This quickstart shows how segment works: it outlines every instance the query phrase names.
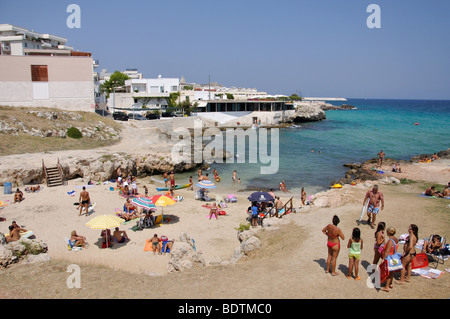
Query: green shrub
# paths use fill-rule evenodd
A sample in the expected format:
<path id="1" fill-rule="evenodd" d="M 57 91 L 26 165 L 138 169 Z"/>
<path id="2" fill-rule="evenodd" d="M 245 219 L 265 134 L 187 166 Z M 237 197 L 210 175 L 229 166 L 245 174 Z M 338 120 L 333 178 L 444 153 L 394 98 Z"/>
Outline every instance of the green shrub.
<path id="1" fill-rule="evenodd" d="M 75 127 L 70 127 L 67 131 L 67 136 L 71 138 L 78 139 L 82 138 L 82 133 Z"/>
<path id="2" fill-rule="evenodd" d="M 247 224 L 240 223 L 238 228 L 237 226 L 235 229 L 236 230 L 239 232 L 242 232 L 246 230 L 249 230 L 250 228 L 250 223 L 245 223 Z"/>

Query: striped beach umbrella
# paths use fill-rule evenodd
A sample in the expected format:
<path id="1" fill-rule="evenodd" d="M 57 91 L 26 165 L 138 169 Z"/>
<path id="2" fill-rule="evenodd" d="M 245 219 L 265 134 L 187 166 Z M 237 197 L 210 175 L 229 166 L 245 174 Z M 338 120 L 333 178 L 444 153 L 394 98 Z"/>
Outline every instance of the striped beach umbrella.
<path id="1" fill-rule="evenodd" d="M 203 180 L 199 182 L 195 185 L 202 188 L 216 188 L 216 185 L 212 182 L 209 180 Z"/>
<path id="2" fill-rule="evenodd" d="M 137 206 L 147 210 L 156 209 L 156 207 L 152 200 L 150 198 L 146 197 L 136 197 L 138 198 L 133 198 L 131 201 L 133 204 Z"/>
<path id="3" fill-rule="evenodd" d="M 102 229 L 102 230 L 111 228 L 116 227 L 117 227 L 122 223 L 125 221 L 125 220 L 115 215 L 101 215 L 92 219 L 87 223 L 85 224 L 88 226 L 92 229 Z"/>

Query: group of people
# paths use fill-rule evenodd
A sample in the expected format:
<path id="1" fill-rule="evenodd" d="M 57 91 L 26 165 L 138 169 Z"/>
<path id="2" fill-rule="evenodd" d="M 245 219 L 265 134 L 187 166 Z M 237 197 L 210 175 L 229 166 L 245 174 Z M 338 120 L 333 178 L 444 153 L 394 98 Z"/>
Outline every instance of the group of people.
<path id="1" fill-rule="evenodd" d="M 169 240 L 164 236 L 158 237 L 157 233 L 156 235 L 155 233 L 154 236 L 149 240 L 152 244 L 153 252 L 154 256 L 158 251 L 158 254 L 163 254 L 160 247 L 160 243 L 164 241 L 165 242 L 166 242 L 164 251 L 164 255 L 165 255 L 167 251 L 172 249 L 174 241 L 175 240 Z"/>
<path id="2" fill-rule="evenodd" d="M 249 207 L 248 206 L 247 212 L 250 216 L 251 220 L 251 226 L 255 228 L 258 224 L 258 218 L 260 214 L 264 214 L 268 213 L 272 216 L 278 217 L 278 215 L 283 208 L 284 204 L 279 197 L 274 195 L 272 188 L 268 194 L 272 196 L 273 200 L 266 202 L 261 202 L 253 201 Z"/>
<path id="3" fill-rule="evenodd" d="M 395 254 L 399 248 L 399 240 L 396 236 L 396 229 L 392 226 L 386 228 L 385 222 L 379 222 L 374 235 L 374 256 L 372 264 L 377 265 L 379 261 L 387 259 L 389 255 Z M 340 275 L 336 271 L 336 263 L 340 250 L 340 240 L 346 240 L 342 231 L 338 226 L 340 221 L 338 216 L 334 215 L 332 219 L 332 223 L 323 228 L 322 232 L 327 236 L 328 240 L 327 242 L 328 254 L 326 265 L 326 273 L 331 272 L 332 276 Z M 415 247 L 418 240 L 418 226 L 412 223 L 408 228 L 408 234 L 403 245 L 403 251 L 401 258 L 402 269 L 400 271 L 400 277 L 396 284 L 403 284 L 410 281 L 412 265 L 411 264 L 417 253 Z M 351 279 L 354 271 L 354 279 L 359 281 L 359 263 L 363 246 L 363 240 L 361 236 L 361 231 L 357 226 L 352 230 L 352 234 L 347 244 L 349 262 L 347 278 Z M 389 292 L 393 287 L 394 272 L 390 272 L 382 289 L 384 291 Z M 436 242 L 424 245 L 424 247 L 436 247 Z"/>
<path id="4" fill-rule="evenodd" d="M 427 188 L 424 194 L 427 196 L 434 196 L 442 198 L 450 197 L 450 182 L 447 184 L 442 192 L 436 190 L 436 188 L 434 185 Z"/>
<path id="5" fill-rule="evenodd" d="M 101 231 L 100 235 L 102 239 L 102 247 L 110 247 L 115 240 L 118 243 L 124 243 L 130 240 L 126 232 L 127 231 L 122 231 L 118 228 L 120 227 L 116 227 L 112 235 L 110 229 L 106 229 Z M 74 230 L 71 232 L 70 243 L 73 247 L 79 246 L 83 248 L 88 248 L 89 245 L 85 236 L 80 235 Z"/>

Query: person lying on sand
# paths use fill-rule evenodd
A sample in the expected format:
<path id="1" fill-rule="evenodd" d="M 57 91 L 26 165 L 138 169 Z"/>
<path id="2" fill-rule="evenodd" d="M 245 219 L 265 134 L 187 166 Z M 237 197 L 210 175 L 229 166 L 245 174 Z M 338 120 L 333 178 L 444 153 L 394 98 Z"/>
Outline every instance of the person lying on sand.
<path id="1" fill-rule="evenodd" d="M 155 255 L 156 251 L 158 251 L 160 255 L 161 253 L 159 243 L 162 240 L 157 236 L 159 235 L 155 234 L 154 235 L 150 241 L 151 241 L 153 248 L 153 252 Z"/>
<path id="2" fill-rule="evenodd" d="M 10 233 L 8 237 L 6 239 L 8 243 L 13 241 L 17 241 L 19 240 L 21 236 L 20 237 L 19 229 L 15 228 L 14 226 L 10 225 L 9 227 Z"/>

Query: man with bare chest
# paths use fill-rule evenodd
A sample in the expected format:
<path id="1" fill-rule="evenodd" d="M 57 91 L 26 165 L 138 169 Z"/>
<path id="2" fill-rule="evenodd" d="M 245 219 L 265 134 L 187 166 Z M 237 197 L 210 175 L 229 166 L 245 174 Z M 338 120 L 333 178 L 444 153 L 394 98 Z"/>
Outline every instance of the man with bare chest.
<path id="1" fill-rule="evenodd" d="M 376 216 L 379 212 L 380 208 L 380 202 L 381 204 L 381 210 L 385 209 L 384 208 L 384 198 L 382 193 L 378 190 L 378 186 L 374 185 L 372 189 L 366 193 L 365 197 L 363 201 L 363 206 L 367 199 L 369 199 L 369 202 L 367 210 L 368 222 L 372 229 L 376 228 L 375 227 L 375 224 Z"/>

